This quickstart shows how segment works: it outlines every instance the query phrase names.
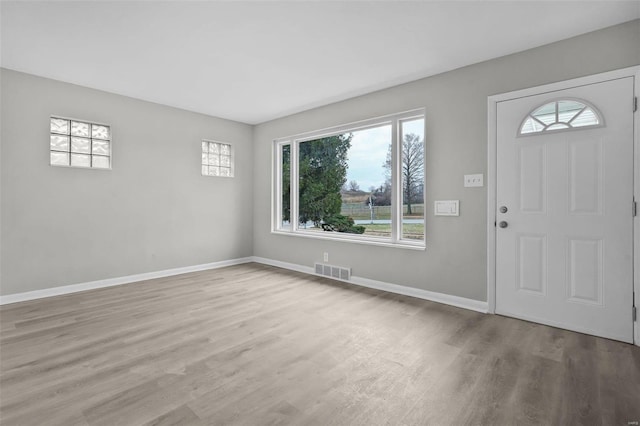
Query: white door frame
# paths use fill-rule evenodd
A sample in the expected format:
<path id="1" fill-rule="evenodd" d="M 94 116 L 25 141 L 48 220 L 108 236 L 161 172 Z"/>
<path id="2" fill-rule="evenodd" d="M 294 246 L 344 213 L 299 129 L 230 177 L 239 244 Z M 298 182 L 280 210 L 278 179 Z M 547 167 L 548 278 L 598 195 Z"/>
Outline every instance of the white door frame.
<path id="1" fill-rule="evenodd" d="M 640 98 L 640 66 L 626 68 L 593 75 L 505 93 L 494 95 L 488 97 L 488 146 L 487 191 L 487 292 L 488 312 L 494 314 L 496 301 L 496 216 L 497 202 L 496 198 L 497 150 L 497 104 L 500 102 L 550 92 L 626 77 L 634 77 L 634 89 L 635 97 Z M 634 292 L 635 296 L 634 305 L 640 309 L 640 216 L 636 216 L 633 221 L 634 236 L 633 241 Z M 640 202 L 640 110 L 634 114 L 634 175 L 633 192 L 636 201 Z M 634 344 L 640 347 L 640 317 L 634 323 Z M 633 109 L 633 104 L 628 106 Z"/>

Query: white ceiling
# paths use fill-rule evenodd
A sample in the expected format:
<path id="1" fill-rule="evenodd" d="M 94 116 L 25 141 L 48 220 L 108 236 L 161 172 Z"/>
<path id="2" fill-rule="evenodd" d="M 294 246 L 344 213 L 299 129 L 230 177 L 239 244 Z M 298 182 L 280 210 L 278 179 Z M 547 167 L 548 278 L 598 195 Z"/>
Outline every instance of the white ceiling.
<path id="1" fill-rule="evenodd" d="M 640 17 L 640 1 L 477 1 L 255 1 L 210 1 L 190 2 L 112 1 L 60 2 L 3 1 L 1 5 L 1 63 L 3 67 L 220 117 L 254 124 L 387 87 L 585 33 Z"/>

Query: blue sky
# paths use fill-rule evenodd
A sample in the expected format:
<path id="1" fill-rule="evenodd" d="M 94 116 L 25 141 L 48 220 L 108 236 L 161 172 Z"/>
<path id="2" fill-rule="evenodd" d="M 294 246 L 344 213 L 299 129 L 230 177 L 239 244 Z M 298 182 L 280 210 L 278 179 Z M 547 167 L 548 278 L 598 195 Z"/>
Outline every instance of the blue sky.
<path id="1" fill-rule="evenodd" d="M 361 190 L 368 191 L 371 186 L 378 187 L 384 183 L 386 171 L 384 167 L 389 145 L 391 142 L 391 125 L 379 127 L 353 132 L 353 137 L 348 155 L 348 161 L 349 167 L 347 173 L 347 184 L 353 180 L 357 181 Z M 408 121 L 403 123 L 403 130 L 405 134 L 410 133 L 414 133 L 420 135 L 423 139 L 424 128 L 423 119 L 418 120 Z"/>

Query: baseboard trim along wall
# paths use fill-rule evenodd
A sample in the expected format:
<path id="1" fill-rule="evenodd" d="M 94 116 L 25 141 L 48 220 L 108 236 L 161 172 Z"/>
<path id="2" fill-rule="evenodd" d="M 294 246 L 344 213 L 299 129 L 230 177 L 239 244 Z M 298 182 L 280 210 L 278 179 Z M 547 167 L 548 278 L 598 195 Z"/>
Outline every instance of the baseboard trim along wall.
<path id="1" fill-rule="evenodd" d="M 247 257 L 204 264 L 175 268 L 159 271 L 143 273 L 120 277 L 62 286 L 39 290 L 0 296 L 0 305 L 8 304 L 68 294 L 95 289 L 126 284 L 153 279 L 193 272 L 214 269 L 251 262 L 252 257 Z"/>
<path id="2" fill-rule="evenodd" d="M 26 292 L 0 296 L 0 305 L 3 305 L 68 294 L 95 289 L 114 286 L 187 273 L 214 269 L 251 262 L 263 264 L 314 275 L 314 268 L 286 262 L 279 261 L 261 257 L 246 257 L 242 258 L 190 266 L 113 278 Z M 337 280 L 347 283 L 427 300 L 484 313 L 488 313 L 488 306 L 486 302 L 394 284 L 384 282 L 356 276 L 351 276 L 351 280 Z"/>
<path id="3" fill-rule="evenodd" d="M 394 293 L 418 298 L 431 301 L 479 312 L 484 313 L 488 313 L 488 303 L 486 302 L 440 293 L 379 281 L 352 275 L 350 281 L 342 280 L 337 280 L 347 283 Z M 314 268 L 260 257 L 253 256 L 252 261 L 254 262 L 315 275 Z"/>

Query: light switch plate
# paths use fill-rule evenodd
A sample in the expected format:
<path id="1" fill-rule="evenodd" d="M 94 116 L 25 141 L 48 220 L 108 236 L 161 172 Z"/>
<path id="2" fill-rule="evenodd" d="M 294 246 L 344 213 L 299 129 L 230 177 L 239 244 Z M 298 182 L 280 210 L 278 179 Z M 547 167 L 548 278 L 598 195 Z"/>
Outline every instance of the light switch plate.
<path id="1" fill-rule="evenodd" d="M 438 200 L 434 202 L 434 212 L 435 216 L 459 216 L 459 200 Z"/>
<path id="2" fill-rule="evenodd" d="M 471 175 L 464 175 L 464 187 L 482 187 L 483 185 L 483 174 L 475 174 Z"/>

